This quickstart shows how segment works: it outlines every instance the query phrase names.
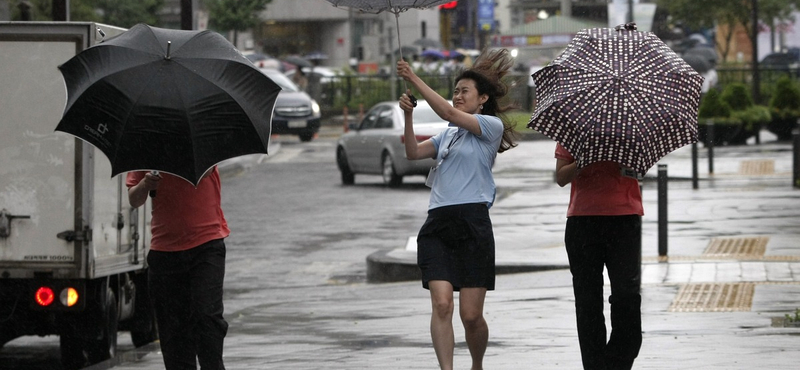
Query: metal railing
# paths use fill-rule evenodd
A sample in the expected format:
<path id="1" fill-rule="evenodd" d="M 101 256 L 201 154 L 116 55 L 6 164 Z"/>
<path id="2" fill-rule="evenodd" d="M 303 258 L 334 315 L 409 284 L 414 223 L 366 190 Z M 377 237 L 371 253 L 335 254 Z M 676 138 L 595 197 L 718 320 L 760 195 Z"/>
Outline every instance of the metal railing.
<path id="1" fill-rule="evenodd" d="M 337 76 L 326 77 L 320 81 L 309 81 L 308 92 L 320 105 L 324 117 L 339 115 L 345 106 L 352 112 L 362 108 L 366 110 L 379 102 L 397 100 L 403 92 L 404 86 L 403 81 L 398 78 L 384 75 L 341 75 Z M 532 98 L 533 90 L 527 84 L 530 76 L 521 74 L 506 76 L 506 82 L 509 88 L 507 97 L 522 110 L 532 110 Z M 453 75 L 419 75 L 434 90 L 447 99 L 451 99 L 455 84 Z"/>

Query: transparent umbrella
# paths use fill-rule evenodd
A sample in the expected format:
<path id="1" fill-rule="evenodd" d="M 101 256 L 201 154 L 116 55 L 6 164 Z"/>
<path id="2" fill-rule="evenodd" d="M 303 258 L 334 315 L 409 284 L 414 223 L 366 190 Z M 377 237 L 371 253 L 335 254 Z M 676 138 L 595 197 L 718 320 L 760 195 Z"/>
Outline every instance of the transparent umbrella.
<path id="1" fill-rule="evenodd" d="M 337 7 L 347 7 L 368 13 L 380 13 L 386 11 L 395 15 L 397 27 L 398 46 L 400 47 L 400 56 L 403 60 L 402 48 L 402 44 L 400 40 L 399 21 L 399 14 L 410 9 L 425 9 L 453 1 L 451 0 L 326 0 Z M 412 101 L 416 107 L 416 99 L 411 95 Z M 407 88 L 404 80 L 404 87 Z"/>

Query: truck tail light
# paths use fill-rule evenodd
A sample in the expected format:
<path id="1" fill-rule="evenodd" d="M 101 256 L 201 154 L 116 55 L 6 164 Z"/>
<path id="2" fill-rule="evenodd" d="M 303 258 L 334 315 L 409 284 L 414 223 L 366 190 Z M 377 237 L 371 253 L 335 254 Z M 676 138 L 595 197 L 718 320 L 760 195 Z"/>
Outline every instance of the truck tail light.
<path id="1" fill-rule="evenodd" d="M 61 304 L 67 307 L 72 307 L 76 305 L 79 299 L 79 295 L 76 289 L 72 287 L 67 287 L 61 291 L 60 296 L 60 300 Z"/>
<path id="2" fill-rule="evenodd" d="M 40 287 L 35 294 L 35 299 L 38 304 L 43 307 L 46 307 L 53 303 L 55 296 L 53 290 L 49 287 Z"/>
<path id="3" fill-rule="evenodd" d="M 85 305 L 83 297 L 85 296 L 85 288 L 83 284 L 74 280 L 57 281 L 40 282 L 32 287 L 33 297 L 32 308 L 41 310 L 72 311 L 79 311 L 84 309 Z"/>

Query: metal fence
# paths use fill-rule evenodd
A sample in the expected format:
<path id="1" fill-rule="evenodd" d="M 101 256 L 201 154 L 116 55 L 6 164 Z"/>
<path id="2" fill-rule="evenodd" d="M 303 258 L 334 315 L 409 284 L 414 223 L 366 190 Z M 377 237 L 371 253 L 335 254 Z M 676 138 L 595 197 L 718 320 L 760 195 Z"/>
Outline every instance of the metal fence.
<path id="1" fill-rule="evenodd" d="M 773 93 L 776 82 L 781 77 L 787 75 L 797 80 L 800 75 L 800 68 L 778 68 L 760 67 L 759 70 L 760 90 L 759 88 L 760 98 L 757 104 L 768 105 Z M 743 83 L 747 85 L 752 85 L 753 81 L 753 76 L 752 69 L 748 67 L 722 67 L 717 69 L 718 81 L 718 89 L 724 89 L 726 85 L 733 83 Z"/>
<path id="2" fill-rule="evenodd" d="M 326 77 L 320 81 L 309 81 L 309 93 L 319 102 L 324 118 L 341 114 L 345 105 L 351 113 L 361 109 L 365 110 L 380 102 L 397 100 L 404 90 L 403 80 L 392 76 L 374 75 L 343 75 L 339 76 Z M 509 87 L 508 99 L 522 110 L 532 110 L 531 98 L 533 91 L 527 86 L 530 76 L 519 74 L 506 76 L 506 83 Z M 432 89 L 447 99 L 451 99 L 455 84 L 453 75 L 419 75 Z"/>
<path id="3" fill-rule="evenodd" d="M 345 105 L 351 113 L 361 109 L 366 110 L 379 102 L 397 100 L 404 90 L 404 83 L 400 78 L 384 75 L 341 75 L 339 76 L 326 77 L 321 81 L 312 81 L 308 91 L 320 104 L 324 117 L 340 115 Z M 506 83 L 509 87 L 508 99 L 524 111 L 533 111 L 534 105 L 535 89 L 528 86 L 530 75 L 517 73 L 506 76 Z M 773 93 L 775 83 L 781 76 L 788 75 L 796 79 L 800 76 L 800 68 L 787 69 L 769 68 L 760 68 L 760 104 L 767 105 Z M 735 82 L 751 84 L 753 76 L 750 67 L 725 67 L 717 69 L 718 79 L 718 88 L 722 89 L 727 85 Z M 454 75 L 432 75 L 419 75 L 430 87 L 447 99 L 451 99 L 454 86 Z"/>

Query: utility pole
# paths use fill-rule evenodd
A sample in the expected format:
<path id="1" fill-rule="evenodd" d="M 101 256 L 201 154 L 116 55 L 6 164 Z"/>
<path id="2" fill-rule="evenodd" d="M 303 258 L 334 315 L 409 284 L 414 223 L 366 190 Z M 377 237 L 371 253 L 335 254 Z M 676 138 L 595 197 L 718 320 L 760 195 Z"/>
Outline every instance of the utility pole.
<path id="1" fill-rule="evenodd" d="M 630 22 L 634 22 L 634 0 L 628 0 L 628 18 L 627 20 L 630 24 Z"/>
<path id="2" fill-rule="evenodd" d="M 753 98 L 756 104 L 760 103 L 760 76 L 758 64 L 758 22 L 759 19 L 758 14 L 757 0 L 751 0 L 752 8 L 752 33 L 751 37 L 752 47 L 752 60 L 751 67 L 752 65 L 753 85 Z"/>
<path id="3" fill-rule="evenodd" d="M 180 16 L 181 22 L 181 30 L 193 30 L 193 0 L 181 0 L 181 12 Z"/>
<path id="4" fill-rule="evenodd" d="M 69 0 L 52 0 L 52 21 L 69 21 Z"/>

